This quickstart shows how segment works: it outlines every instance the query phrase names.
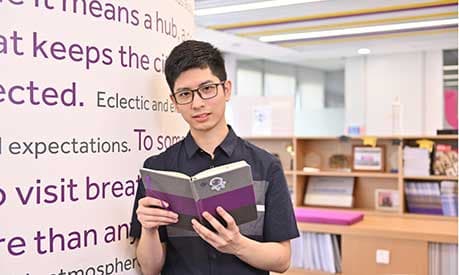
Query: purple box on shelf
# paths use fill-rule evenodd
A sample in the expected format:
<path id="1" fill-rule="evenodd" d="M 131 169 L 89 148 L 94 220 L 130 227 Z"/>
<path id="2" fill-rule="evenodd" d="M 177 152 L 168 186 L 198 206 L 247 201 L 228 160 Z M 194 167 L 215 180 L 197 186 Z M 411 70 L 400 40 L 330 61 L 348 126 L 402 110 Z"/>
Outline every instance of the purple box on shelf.
<path id="1" fill-rule="evenodd" d="M 329 224 L 350 225 L 362 220 L 364 215 L 363 213 L 355 211 L 328 210 L 322 209 L 314 209 L 296 208 L 295 211 L 295 215 L 298 222 L 322 223 Z"/>

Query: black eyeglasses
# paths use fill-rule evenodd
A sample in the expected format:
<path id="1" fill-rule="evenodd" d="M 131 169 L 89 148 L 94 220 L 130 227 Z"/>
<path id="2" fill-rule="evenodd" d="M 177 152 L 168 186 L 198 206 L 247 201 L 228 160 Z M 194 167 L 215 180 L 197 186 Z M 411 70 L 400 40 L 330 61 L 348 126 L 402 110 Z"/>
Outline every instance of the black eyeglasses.
<path id="1" fill-rule="evenodd" d="M 218 92 L 218 86 L 220 85 L 224 85 L 225 81 L 223 81 L 219 83 L 213 83 L 205 84 L 201 86 L 196 89 L 183 89 L 173 94 L 173 96 L 177 104 L 182 105 L 188 104 L 192 102 L 194 99 L 194 93 L 198 94 L 200 98 L 205 100 L 213 98 L 217 96 Z"/>

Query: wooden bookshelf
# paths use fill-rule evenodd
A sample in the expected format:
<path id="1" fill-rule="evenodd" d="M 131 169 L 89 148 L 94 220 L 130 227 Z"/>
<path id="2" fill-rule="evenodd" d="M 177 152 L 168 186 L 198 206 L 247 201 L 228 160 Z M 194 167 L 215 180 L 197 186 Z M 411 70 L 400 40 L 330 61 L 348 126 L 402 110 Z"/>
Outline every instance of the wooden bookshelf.
<path id="1" fill-rule="evenodd" d="M 416 241 L 423 241 L 445 243 L 457 243 L 458 239 L 457 231 L 458 227 L 457 219 L 452 219 L 448 220 L 442 219 L 433 220 L 427 219 L 411 219 L 401 216 L 395 216 L 365 215 L 363 221 L 349 226 L 327 224 L 309 223 L 299 223 L 298 226 L 301 231 L 316 232 L 344 235 L 353 235 L 396 239 L 400 239 Z"/>
<path id="2" fill-rule="evenodd" d="M 284 174 L 287 176 L 291 176 L 295 175 L 295 171 L 291 170 L 284 170 Z"/>
<path id="3" fill-rule="evenodd" d="M 341 235 L 342 263 L 343 270 L 339 275 L 370 274 L 427 274 L 428 242 L 458 244 L 458 217 L 436 215 L 408 213 L 405 203 L 405 194 L 404 189 L 406 181 L 458 181 L 458 177 L 432 175 L 428 176 L 409 176 L 403 174 L 403 145 L 413 145 L 417 139 L 426 139 L 448 143 L 457 143 L 458 135 L 445 135 L 443 136 L 377 136 L 377 145 L 383 145 L 385 149 L 384 164 L 384 170 L 379 172 L 353 171 L 341 171 L 329 166 L 328 161 L 332 155 L 337 154 L 351 156 L 353 145 L 362 145 L 362 137 L 351 137 L 343 141 L 336 137 L 265 137 L 249 138 L 252 142 L 262 147 L 268 143 L 267 151 L 283 151 L 284 172 L 289 182 L 293 187 L 293 203 L 295 208 L 305 208 L 334 209 L 348 211 L 358 211 L 364 213 L 364 220 L 350 226 L 313 223 L 298 223 L 299 230 L 306 232 L 314 232 Z M 307 188 L 309 177 L 355 177 L 354 190 L 354 204 L 352 208 L 340 207 L 328 207 L 304 205 L 303 201 Z M 375 189 L 389 189 L 399 193 L 400 207 L 395 211 L 383 211 L 375 209 Z M 376 249 L 385 248 L 391 251 L 391 264 L 383 266 L 376 264 L 374 260 Z M 292 268 L 283 274 L 294 275 L 325 275 L 330 273 Z M 392 261 L 392 257 L 404 257 L 409 254 L 417 256 L 417 261 Z M 290 162 L 291 155 L 285 151 L 286 144 L 292 144 L 294 151 L 293 163 Z M 304 166 L 319 168 L 318 172 L 306 172 L 302 170 Z M 356 257 L 362 260 L 362 265 L 356 270 L 353 266 Z"/>

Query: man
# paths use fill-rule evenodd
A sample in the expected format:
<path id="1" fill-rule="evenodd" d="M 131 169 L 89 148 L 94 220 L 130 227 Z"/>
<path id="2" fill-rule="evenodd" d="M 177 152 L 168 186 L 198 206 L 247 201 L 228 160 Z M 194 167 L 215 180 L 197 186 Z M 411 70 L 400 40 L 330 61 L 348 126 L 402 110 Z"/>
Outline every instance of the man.
<path id="1" fill-rule="evenodd" d="M 185 139 L 168 148 L 165 152 L 147 159 L 144 164 L 146 168 L 178 171 L 188 175 L 192 175 L 209 168 L 245 159 L 251 166 L 257 205 L 257 220 L 238 226 L 226 210 L 218 206 L 217 212 L 227 223 L 226 228 L 214 217 L 204 212 L 204 217 L 214 227 L 215 232 L 210 230 L 195 220 L 192 221 L 194 232 L 183 230 L 168 225 L 178 222 L 178 215 L 167 209 L 168 203 L 151 197 L 145 197 L 144 187 L 139 185 L 135 202 L 132 223 L 131 236 L 138 238 L 136 252 L 143 274 L 181 275 L 190 274 L 235 274 L 239 275 L 252 274 L 269 274 L 269 271 L 283 272 L 288 269 L 290 262 L 290 239 L 295 238 L 299 235 L 284 175 L 280 162 L 269 153 L 239 138 L 225 121 L 225 106 L 231 95 L 232 84 L 227 78 L 223 59 L 220 51 L 208 43 L 197 41 L 185 41 L 173 49 L 166 62 L 165 71 L 167 82 L 172 92 L 171 99 L 184 120 L 189 124 L 190 130 Z"/>

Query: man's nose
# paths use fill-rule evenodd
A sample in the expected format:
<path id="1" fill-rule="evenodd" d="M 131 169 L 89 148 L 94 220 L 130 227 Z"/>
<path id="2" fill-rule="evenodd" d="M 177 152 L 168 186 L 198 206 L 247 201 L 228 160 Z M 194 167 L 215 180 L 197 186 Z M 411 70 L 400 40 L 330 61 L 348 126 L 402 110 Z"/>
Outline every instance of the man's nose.
<path id="1" fill-rule="evenodd" d="M 192 102 L 192 107 L 196 108 L 197 107 L 202 107 L 200 106 L 204 105 L 204 99 L 201 98 L 200 94 L 196 91 L 194 94 Z"/>

